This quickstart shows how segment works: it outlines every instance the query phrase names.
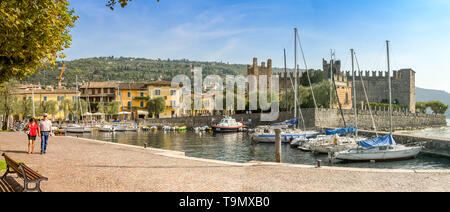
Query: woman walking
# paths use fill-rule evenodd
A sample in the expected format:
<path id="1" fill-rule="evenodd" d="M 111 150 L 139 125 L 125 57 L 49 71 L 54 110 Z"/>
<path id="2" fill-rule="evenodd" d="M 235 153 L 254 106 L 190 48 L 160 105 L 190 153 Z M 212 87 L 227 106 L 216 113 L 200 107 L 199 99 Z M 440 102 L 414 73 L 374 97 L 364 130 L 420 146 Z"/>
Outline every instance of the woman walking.
<path id="1" fill-rule="evenodd" d="M 35 118 L 31 118 L 29 121 L 29 122 L 25 127 L 25 129 L 28 135 L 28 141 L 29 139 L 28 146 L 28 154 L 34 154 L 34 143 L 36 139 L 36 136 L 40 136 L 40 133 L 39 126 L 36 121 Z"/>

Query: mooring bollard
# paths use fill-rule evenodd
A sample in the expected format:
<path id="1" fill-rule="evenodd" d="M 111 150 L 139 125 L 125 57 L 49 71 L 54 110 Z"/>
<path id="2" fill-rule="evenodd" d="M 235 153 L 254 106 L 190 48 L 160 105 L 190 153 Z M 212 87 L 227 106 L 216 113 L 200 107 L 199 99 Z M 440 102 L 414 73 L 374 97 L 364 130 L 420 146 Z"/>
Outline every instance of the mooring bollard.
<path id="1" fill-rule="evenodd" d="M 147 144 L 145 142 L 144 144 L 144 148 L 147 148 Z"/>
<path id="2" fill-rule="evenodd" d="M 321 160 L 317 160 L 317 163 L 316 168 L 320 168 L 321 166 Z"/>
<path id="3" fill-rule="evenodd" d="M 275 129 L 275 141 L 276 157 L 276 162 L 281 163 L 282 161 L 281 156 L 282 158 L 281 147 L 281 130 L 279 129 Z"/>

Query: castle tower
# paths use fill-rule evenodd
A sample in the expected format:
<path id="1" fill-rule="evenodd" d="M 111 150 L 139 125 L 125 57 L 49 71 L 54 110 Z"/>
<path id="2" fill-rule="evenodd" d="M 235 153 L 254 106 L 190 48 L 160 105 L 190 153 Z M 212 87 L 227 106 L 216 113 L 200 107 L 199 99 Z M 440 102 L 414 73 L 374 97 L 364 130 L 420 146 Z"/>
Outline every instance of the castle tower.
<path id="1" fill-rule="evenodd" d="M 272 60 L 270 59 L 267 60 L 267 65 L 266 67 L 266 62 L 261 62 L 261 66 L 258 66 L 258 60 L 255 56 L 255 58 L 253 58 L 253 64 L 252 66 L 248 65 L 247 68 L 247 75 L 254 75 L 257 79 L 257 87 L 259 90 L 259 76 L 267 76 L 267 88 L 269 91 L 271 87 L 272 67 Z"/>

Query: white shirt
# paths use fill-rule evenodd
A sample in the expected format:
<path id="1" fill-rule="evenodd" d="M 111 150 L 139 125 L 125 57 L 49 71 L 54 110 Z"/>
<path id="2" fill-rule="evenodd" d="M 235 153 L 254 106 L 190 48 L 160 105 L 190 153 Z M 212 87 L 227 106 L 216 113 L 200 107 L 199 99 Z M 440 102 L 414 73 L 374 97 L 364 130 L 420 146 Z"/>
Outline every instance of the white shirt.
<path id="1" fill-rule="evenodd" d="M 39 125 L 41 133 L 42 131 L 46 132 L 49 131 L 47 132 L 51 132 L 52 124 L 50 120 L 44 120 L 40 121 Z"/>

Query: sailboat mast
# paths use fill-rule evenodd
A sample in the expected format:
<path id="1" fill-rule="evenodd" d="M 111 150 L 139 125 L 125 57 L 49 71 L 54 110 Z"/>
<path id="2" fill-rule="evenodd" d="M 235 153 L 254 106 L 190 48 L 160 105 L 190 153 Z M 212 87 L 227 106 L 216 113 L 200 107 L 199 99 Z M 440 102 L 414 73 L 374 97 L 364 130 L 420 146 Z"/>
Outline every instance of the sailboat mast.
<path id="1" fill-rule="evenodd" d="M 391 86 L 390 69 L 390 63 L 389 46 L 389 42 L 391 42 L 387 40 L 386 42 L 387 46 L 387 60 L 388 74 L 387 79 L 388 77 L 389 94 L 389 116 L 390 130 L 391 135 L 393 131 L 392 120 L 392 90 Z"/>
<path id="2" fill-rule="evenodd" d="M 294 117 L 297 118 L 297 93 L 298 87 L 297 83 L 298 79 L 297 60 L 297 28 L 294 28 L 294 66 L 295 72 L 294 95 L 295 95 L 294 100 Z M 297 129 L 297 126 L 296 127 Z"/>
<path id="3" fill-rule="evenodd" d="M 356 93 L 356 88 L 355 77 L 356 73 L 354 69 L 354 49 L 350 49 L 351 53 L 352 71 L 352 78 L 353 96 L 353 105 L 355 120 L 355 126 L 357 129 L 358 125 L 358 119 L 357 110 Z M 357 131 L 356 134 L 357 136 Z"/>

